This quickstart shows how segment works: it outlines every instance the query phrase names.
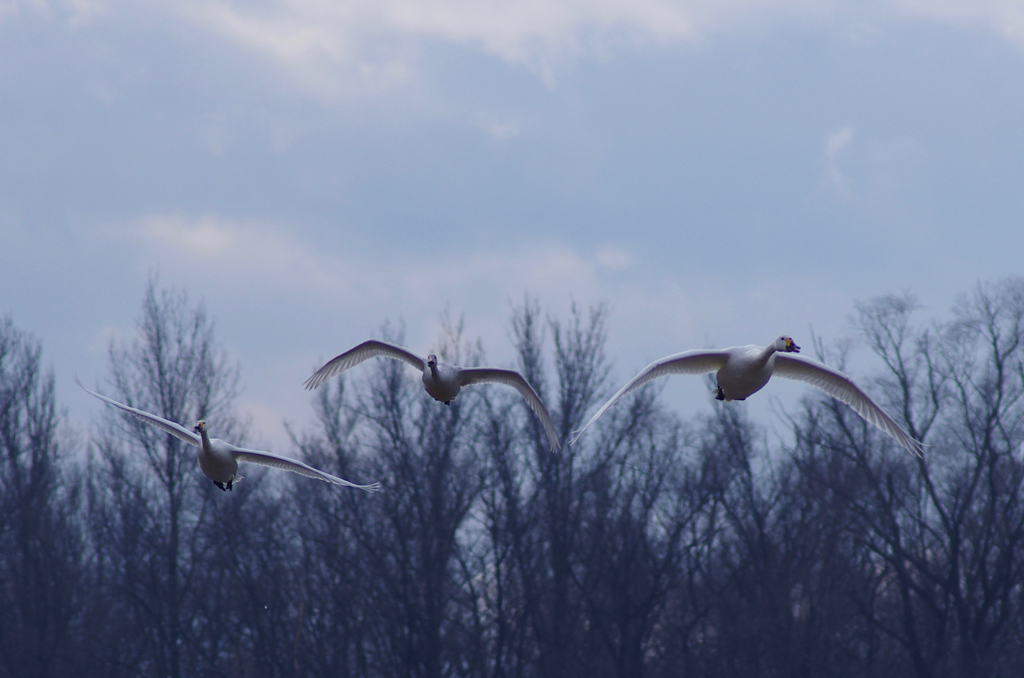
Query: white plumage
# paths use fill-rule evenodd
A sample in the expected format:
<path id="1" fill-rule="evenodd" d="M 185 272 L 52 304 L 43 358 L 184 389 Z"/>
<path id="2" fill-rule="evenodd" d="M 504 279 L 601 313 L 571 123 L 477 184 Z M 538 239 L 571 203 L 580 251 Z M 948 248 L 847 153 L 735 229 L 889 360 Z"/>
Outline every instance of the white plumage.
<path id="1" fill-rule="evenodd" d="M 498 368 L 464 368 L 439 362 L 433 354 L 424 359 L 399 346 L 377 340 L 367 340 L 332 359 L 316 371 L 305 383 L 306 389 L 314 389 L 330 377 L 373 357 L 384 357 L 404 361 L 422 372 L 422 384 L 427 393 L 434 399 L 447 404 L 455 398 L 462 387 L 482 383 L 498 383 L 513 387 L 521 394 L 543 425 L 552 451 L 557 451 L 560 447 L 554 425 L 542 400 L 526 379 L 517 371 Z"/>
<path id="2" fill-rule="evenodd" d="M 811 384 L 851 407 L 857 414 L 893 438 L 912 454 L 922 455 L 923 445 L 911 437 L 846 375 L 821 363 L 793 354 L 799 352 L 799 348 L 790 337 L 782 336 L 766 347 L 751 345 L 723 349 L 693 350 L 665 357 L 650 364 L 617 392 L 573 438 L 570 444 L 575 444 L 582 433 L 623 396 L 656 378 L 672 374 L 705 374 L 717 371 L 717 383 L 716 398 L 723 400 L 743 400 L 763 387 L 773 375 Z"/>
<path id="3" fill-rule="evenodd" d="M 151 425 L 155 426 L 189 444 L 199 448 L 197 455 L 201 470 L 222 490 L 230 490 L 234 482 L 242 478 L 236 474 L 239 461 L 247 462 L 291 472 L 322 481 L 372 492 L 380 491 L 380 484 L 358 485 L 312 467 L 300 461 L 263 451 L 240 448 L 217 438 L 208 438 L 205 421 L 200 420 L 194 429 L 196 433 L 189 431 L 181 425 L 158 416 L 126 405 L 85 388 L 76 375 L 74 380 L 83 390 L 110 405 L 128 413 Z"/>

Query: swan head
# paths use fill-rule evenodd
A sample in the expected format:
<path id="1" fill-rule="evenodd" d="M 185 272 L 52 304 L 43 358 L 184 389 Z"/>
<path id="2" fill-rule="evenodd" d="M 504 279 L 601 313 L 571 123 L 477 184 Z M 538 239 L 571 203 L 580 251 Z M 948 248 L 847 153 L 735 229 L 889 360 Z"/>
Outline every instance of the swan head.
<path id="1" fill-rule="evenodd" d="M 206 430 L 206 424 L 205 420 L 199 420 L 194 429 L 194 431 L 200 434 Z"/>
<path id="2" fill-rule="evenodd" d="M 776 350 L 780 352 L 793 352 L 797 353 L 800 351 L 800 347 L 795 343 L 791 337 L 783 335 L 776 340 L 774 344 Z"/>
<path id="3" fill-rule="evenodd" d="M 436 368 L 437 364 L 437 357 L 433 354 L 429 354 L 426 359 L 427 365 L 430 369 Z"/>

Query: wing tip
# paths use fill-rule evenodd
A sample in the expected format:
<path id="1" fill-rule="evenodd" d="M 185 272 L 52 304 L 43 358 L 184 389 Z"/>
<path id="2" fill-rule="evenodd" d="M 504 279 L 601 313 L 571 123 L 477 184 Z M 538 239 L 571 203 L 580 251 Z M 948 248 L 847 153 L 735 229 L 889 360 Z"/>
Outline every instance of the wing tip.
<path id="1" fill-rule="evenodd" d="M 73 376 L 75 382 L 80 388 L 88 393 L 92 392 L 84 386 L 76 372 Z"/>
<path id="2" fill-rule="evenodd" d="M 318 479 L 326 481 L 334 485 L 348 487 L 365 491 L 370 493 L 374 493 L 382 491 L 382 487 L 380 482 L 375 482 L 365 485 L 357 484 L 329 474 L 323 474 L 328 477 L 318 476 L 314 476 Z"/>
<path id="3" fill-rule="evenodd" d="M 376 482 L 366 485 L 361 485 L 344 481 L 337 484 L 345 485 L 371 493 L 381 492 L 382 488 L 380 483 Z"/>
<path id="4" fill-rule="evenodd" d="M 304 386 L 306 390 L 314 390 L 318 388 L 339 371 L 336 369 L 328 369 L 329 363 L 319 369 L 304 382 Z"/>
<path id="5" fill-rule="evenodd" d="M 304 388 L 307 390 L 314 390 L 320 386 L 326 379 L 330 377 L 332 373 L 325 370 L 328 364 L 326 364 L 314 372 L 304 383 Z"/>

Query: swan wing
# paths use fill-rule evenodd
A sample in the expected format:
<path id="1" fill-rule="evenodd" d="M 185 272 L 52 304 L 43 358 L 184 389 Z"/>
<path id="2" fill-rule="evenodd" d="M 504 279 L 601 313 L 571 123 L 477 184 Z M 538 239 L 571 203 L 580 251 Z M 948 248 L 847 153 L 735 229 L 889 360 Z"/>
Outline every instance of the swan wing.
<path id="1" fill-rule="evenodd" d="M 338 485 L 348 486 L 370 492 L 376 492 L 381 489 L 379 482 L 368 485 L 358 485 L 317 469 L 302 462 L 264 451 L 239 448 L 232 446 L 232 453 L 236 460 L 292 472 L 311 478 Z"/>
<path id="2" fill-rule="evenodd" d="M 825 365 L 801 356 L 784 353 L 776 353 L 773 374 L 785 378 L 804 382 L 817 387 L 836 399 L 850 406 L 858 415 L 893 438 L 903 447 L 916 456 L 922 456 L 924 446 L 910 436 L 846 375 Z"/>
<path id="3" fill-rule="evenodd" d="M 201 441 L 199 436 L 176 423 L 150 413 L 123 404 L 84 387 L 76 374 L 74 380 L 83 390 L 108 404 L 131 414 L 145 422 L 157 427 L 189 444 L 197 447 L 201 446 Z"/>
<path id="4" fill-rule="evenodd" d="M 521 373 L 513 370 L 496 368 L 462 368 L 459 374 L 460 386 L 484 383 L 498 383 L 513 387 L 523 396 L 529 406 L 540 420 L 545 430 L 551 450 L 555 452 L 561 448 L 554 425 L 543 402 L 532 386 Z"/>
<path id="5" fill-rule="evenodd" d="M 574 445 L 582 433 L 622 397 L 632 391 L 659 377 L 675 374 L 703 374 L 715 372 L 724 366 L 730 355 L 729 349 L 706 350 L 702 349 L 687 351 L 662 358 L 650 364 L 625 385 L 607 402 L 595 414 L 587 424 L 574 435 L 569 445 Z"/>
<path id="6" fill-rule="evenodd" d="M 363 342 L 351 349 L 337 356 L 318 369 L 305 383 L 305 388 L 309 390 L 314 389 L 330 377 L 371 358 L 378 357 L 386 357 L 404 361 L 415 367 L 422 372 L 424 368 L 424 360 L 418 356 L 399 346 L 385 342 L 371 339 Z"/>

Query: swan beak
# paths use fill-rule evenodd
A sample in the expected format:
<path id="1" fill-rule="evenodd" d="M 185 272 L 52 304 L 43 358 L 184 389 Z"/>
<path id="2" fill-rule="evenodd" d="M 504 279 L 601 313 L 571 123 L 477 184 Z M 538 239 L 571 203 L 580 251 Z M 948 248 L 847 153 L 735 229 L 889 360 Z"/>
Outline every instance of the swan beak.
<path id="1" fill-rule="evenodd" d="M 800 352 L 800 347 L 794 343 L 792 339 L 787 338 L 785 341 L 786 345 L 786 352 Z"/>

